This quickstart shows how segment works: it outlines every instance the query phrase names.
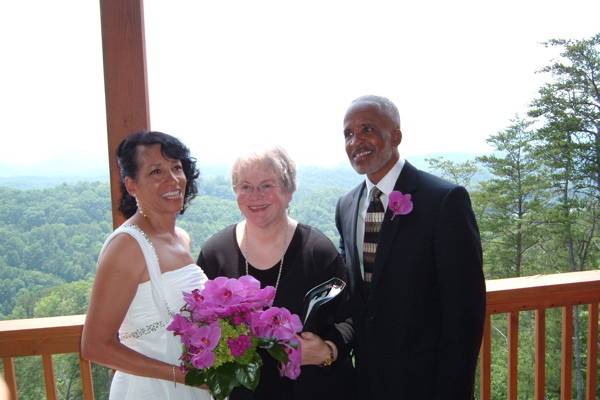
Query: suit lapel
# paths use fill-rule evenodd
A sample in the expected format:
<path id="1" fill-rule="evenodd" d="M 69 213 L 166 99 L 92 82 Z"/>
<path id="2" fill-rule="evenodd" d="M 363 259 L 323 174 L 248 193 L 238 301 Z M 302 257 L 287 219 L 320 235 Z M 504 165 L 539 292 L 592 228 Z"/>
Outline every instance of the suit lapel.
<path id="1" fill-rule="evenodd" d="M 353 281 L 357 283 L 359 287 L 355 288 L 364 298 L 365 295 L 364 288 L 362 284 L 362 277 L 360 264 L 360 260 L 358 256 L 358 252 L 356 239 L 357 231 L 357 222 L 359 209 L 360 199 L 365 188 L 366 184 L 364 182 L 354 189 L 352 193 L 352 197 L 350 206 L 347 212 L 350 213 L 349 218 L 351 222 L 349 236 L 346 236 L 348 241 L 348 248 L 350 251 L 352 273 L 355 278 Z"/>
<path id="2" fill-rule="evenodd" d="M 372 290 L 376 291 L 376 289 L 387 264 L 386 262 L 389 256 L 392 247 L 396 242 L 396 246 L 402 246 L 402 243 L 398 244 L 395 239 L 404 222 L 408 215 L 397 215 L 392 220 L 392 213 L 388 206 L 380 233 L 376 256 L 375 260 Z M 405 194 L 411 193 L 414 199 L 414 194 L 417 190 L 417 169 L 407 162 L 406 162 L 394 187 L 394 191 L 399 191 Z"/>

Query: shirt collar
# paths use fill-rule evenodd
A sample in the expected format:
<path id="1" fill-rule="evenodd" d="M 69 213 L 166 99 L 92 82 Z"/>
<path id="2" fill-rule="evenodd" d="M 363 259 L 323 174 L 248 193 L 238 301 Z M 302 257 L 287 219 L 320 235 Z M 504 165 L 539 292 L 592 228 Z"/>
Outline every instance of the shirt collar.
<path id="1" fill-rule="evenodd" d="M 399 158 L 398 160 L 385 176 L 381 179 L 377 185 L 371 182 L 367 176 L 365 180 L 367 192 L 367 196 L 371 191 L 371 189 L 375 186 L 384 194 L 387 196 L 394 190 L 394 187 L 399 177 L 405 163 L 405 161 L 403 158 Z"/>

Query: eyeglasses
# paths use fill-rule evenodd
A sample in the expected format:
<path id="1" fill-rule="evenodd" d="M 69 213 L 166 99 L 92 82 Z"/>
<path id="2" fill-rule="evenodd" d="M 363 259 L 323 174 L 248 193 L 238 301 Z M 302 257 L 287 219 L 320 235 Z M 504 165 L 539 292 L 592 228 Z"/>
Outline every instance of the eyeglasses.
<path id="1" fill-rule="evenodd" d="M 258 194 L 267 195 L 272 194 L 275 189 L 280 186 L 273 183 L 267 182 L 255 186 L 245 183 L 233 186 L 238 195 L 249 196 L 253 194 L 256 190 Z"/>

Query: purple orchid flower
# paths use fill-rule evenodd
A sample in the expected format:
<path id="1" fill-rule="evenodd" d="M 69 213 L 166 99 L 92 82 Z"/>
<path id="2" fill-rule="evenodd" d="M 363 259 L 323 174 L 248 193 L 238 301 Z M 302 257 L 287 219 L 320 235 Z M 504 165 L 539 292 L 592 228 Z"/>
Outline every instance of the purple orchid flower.
<path id="1" fill-rule="evenodd" d="M 182 335 L 186 333 L 190 328 L 195 325 L 185 317 L 180 314 L 174 314 L 173 319 L 166 329 L 168 331 L 172 331 L 174 335 Z"/>
<path id="2" fill-rule="evenodd" d="M 251 330 L 257 337 L 274 338 L 281 341 L 287 341 L 293 339 L 302 328 L 302 324 L 299 317 L 295 314 L 291 314 L 286 308 L 272 307 L 262 312 L 253 313 L 250 325 Z"/>
<path id="3" fill-rule="evenodd" d="M 275 289 L 271 286 L 267 286 L 261 290 L 260 286 L 260 282 L 250 275 L 244 275 L 238 279 L 242 284 L 244 292 L 244 298 L 243 302 L 252 309 L 260 309 L 271 306 L 275 295 Z"/>
<path id="4" fill-rule="evenodd" d="M 203 350 L 200 352 L 192 355 L 191 359 L 191 363 L 194 367 L 199 369 L 203 369 L 211 367 L 214 363 L 215 359 L 215 354 L 211 351 Z"/>
<path id="5" fill-rule="evenodd" d="M 192 355 L 191 360 L 192 365 L 197 368 L 208 368 L 214 363 L 215 357 L 213 350 L 218 345 L 221 335 L 221 329 L 217 323 L 212 323 L 214 324 L 197 327 L 199 326 L 194 326 L 189 337 L 189 344 L 195 348 L 196 352 Z"/>
<path id="6" fill-rule="evenodd" d="M 236 279 L 230 279 L 223 277 L 219 277 L 215 279 L 207 281 L 203 290 L 202 293 L 207 303 L 222 306 L 237 304 L 242 300 L 242 294 L 243 284 Z"/>
<path id="7" fill-rule="evenodd" d="M 413 203 L 411 199 L 411 194 L 404 194 L 399 191 L 393 191 L 389 194 L 388 201 L 388 207 L 393 213 L 392 219 L 397 215 L 406 215 L 410 213 L 413 209 Z"/>
<path id="8" fill-rule="evenodd" d="M 214 322 L 214 324 L 202 326 L 194 326 L 193 331 L 190 336 L 190 341 L 191 345 L 199 349 L 203 349 L 212 350 L 216 347 L 219 341 L 221 334 L 221 330 L 218 324 Z"/>
<path id="9" fill-rule="evenodd" d="M 293 341 L 288 345 L 284 345 L 284 348 L 288 356 L 288 362 L 279 366 L 280 375 L 287 377 L 291 379 L 296 379 L 300 375 L 301 369 L 301 344 L 297 341 Z"/>
<path id="10" fill-rule="evenodd" d="M 183 292 L 183 297 L 186 304 L 188 305 L 190 310 L 193 310 L 201 306 L 204 302 L 204 297 L 199 289 L 195 289 L 191 292 Z"/>

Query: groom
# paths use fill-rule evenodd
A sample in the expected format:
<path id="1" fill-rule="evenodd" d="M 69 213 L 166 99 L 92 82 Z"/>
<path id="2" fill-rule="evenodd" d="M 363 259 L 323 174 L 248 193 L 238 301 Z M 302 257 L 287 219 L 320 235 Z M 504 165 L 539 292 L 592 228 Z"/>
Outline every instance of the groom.
<path id="1" fill-rule="evenodd" d="M 366 180 L 339 200 L 336 211 L 336 223 L 341 239 L 340 246 L 348 267 L 353 294 L 354 320 L 356 332 L 356 361 L 361 399 L 467 400 L 473 398 L 474 375 L 482 334 L 485 311 L 485 284 L 482 269 L 482 255 L 478 229 L 468 194 L 465 189 L 417 169 L 399 156 L 398 147 L 402 139 L 399 114 L 394 104 L 386 98 L 375 96 L 363 96 L 352 102 L 344 118 L 345 149 L 351 164 L 357 173 L 366 175 Z"/>

